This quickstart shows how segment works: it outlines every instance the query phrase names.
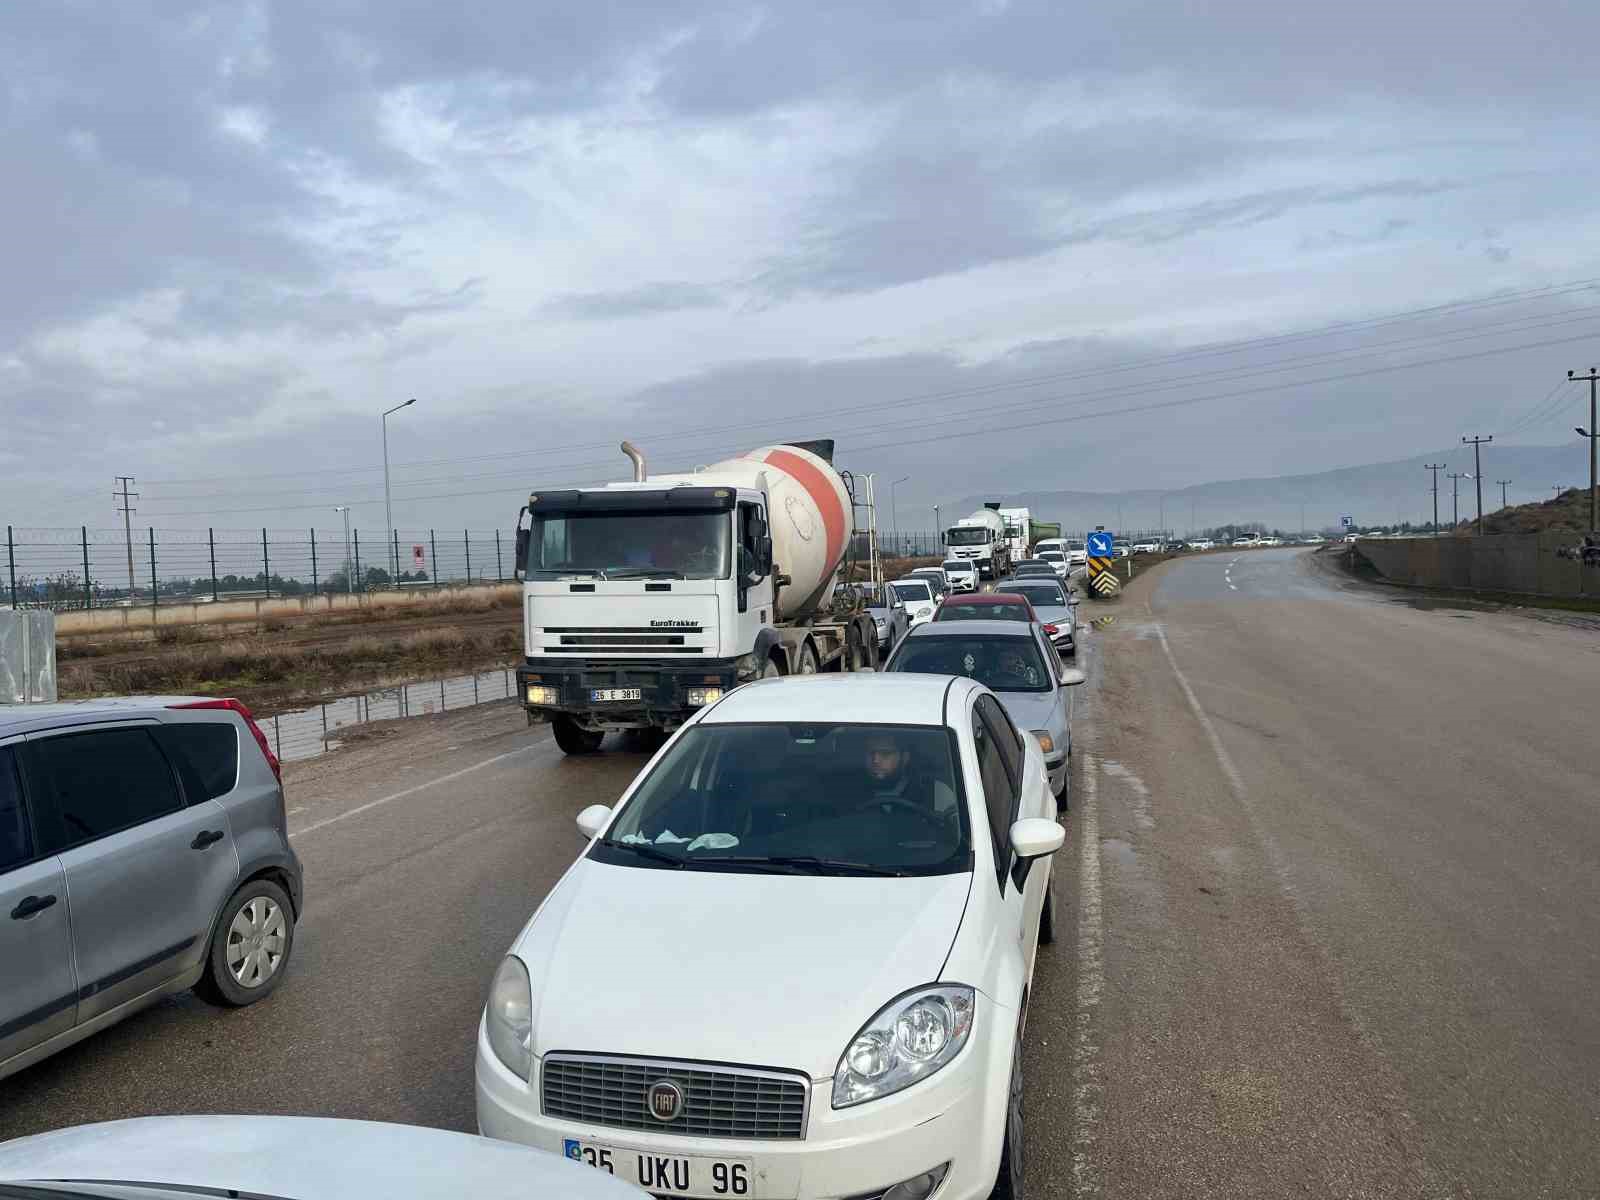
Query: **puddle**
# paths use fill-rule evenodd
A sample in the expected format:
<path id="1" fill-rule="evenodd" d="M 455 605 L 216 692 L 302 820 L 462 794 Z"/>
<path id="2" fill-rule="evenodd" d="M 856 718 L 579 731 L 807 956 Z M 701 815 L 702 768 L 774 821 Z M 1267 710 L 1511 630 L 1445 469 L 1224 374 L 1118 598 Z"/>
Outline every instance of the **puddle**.
<path id="1" fill-rule="evenodd" d="M 512 697 L 515 689 L 515 675 L 510 669 L 495 669 L 474 674 L 408 682 L 339 697 L 308 708 L 286 712 L 260 722 L 280 761 L 291 762 L 313 758 L 342 745 L 339 734 L 373 722 L 451 711 Z"/>

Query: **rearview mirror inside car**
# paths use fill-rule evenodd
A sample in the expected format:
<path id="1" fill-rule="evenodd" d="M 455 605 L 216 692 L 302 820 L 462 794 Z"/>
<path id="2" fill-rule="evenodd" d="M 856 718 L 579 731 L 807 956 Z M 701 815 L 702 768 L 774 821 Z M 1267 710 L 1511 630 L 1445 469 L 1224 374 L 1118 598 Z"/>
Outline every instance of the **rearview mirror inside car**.
<path id="1" fill-rule="evenodd" d="M 602 804 L 588 806 L 577 815 L 576 824 L 586 838 L 592 839 L 598 836 L 605 828 L 612 814 L 612 808 Z"/>
<path id="2" fill-rule="evenodd" d="M 1059 681 L 1062 686 L 1076 686 L 1086 682 L 1086 673 L 1079 668 L 1067 667 L 1062 670 Z"/>
<path id="3" fill-rule="evenodd" d="M 1058 822 L 1045 818 L 1023 818 L 1010 825 L 1009 836 L 1011 848 L 1018 857 L 1025 861 L 1053 854 L 1063 846 L 1065 838 L 1065 830 Z"/>

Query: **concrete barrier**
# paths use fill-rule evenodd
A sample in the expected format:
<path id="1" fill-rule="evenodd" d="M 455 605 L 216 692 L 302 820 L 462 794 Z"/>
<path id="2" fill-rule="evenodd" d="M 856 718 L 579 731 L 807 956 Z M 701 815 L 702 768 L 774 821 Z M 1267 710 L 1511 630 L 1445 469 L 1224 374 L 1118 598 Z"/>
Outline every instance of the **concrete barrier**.
<path id="1" fill-rule="evenodd" d="M 87 633 L 144 630 L 165 626 L 207 623 L 254 622 L 273 617 L 293 619 L 312 615 L 377 607 L 401 612 L 409 608 L 427 608 L 451 599 L 518 595 L 521 585 L 516 583 L 500 583 L 425 591 L 401 591 L 227 600 L 205 603 L 187 603 L 101 608 L 65 612 L 57 615 L 57 634 L 64 636 Z"/>
<path id="2" fill-rule="evenodd" d="M 1578 536 L 1570 533 L 1540 533 L 1395 539 L 1360 539 L 1352 549 L 1388 582 L 1418 587 L 1508 593 L 1567 598 L 1600 598 L 1600 568 L 1556 553 L 1578 542 Z"/>

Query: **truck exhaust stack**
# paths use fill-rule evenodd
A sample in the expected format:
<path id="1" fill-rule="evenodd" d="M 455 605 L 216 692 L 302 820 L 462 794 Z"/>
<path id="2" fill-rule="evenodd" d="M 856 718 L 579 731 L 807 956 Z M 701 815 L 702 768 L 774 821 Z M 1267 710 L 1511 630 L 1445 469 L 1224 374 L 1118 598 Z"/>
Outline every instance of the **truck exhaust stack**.
<path id="1" fill-rule="evenodd" d="M 623 440 L 620 448 L 633 464 L 634 476 L 634 482 L 645 482 L 647 478 L 645 458 L 642 452 L 629 441 Z"/>

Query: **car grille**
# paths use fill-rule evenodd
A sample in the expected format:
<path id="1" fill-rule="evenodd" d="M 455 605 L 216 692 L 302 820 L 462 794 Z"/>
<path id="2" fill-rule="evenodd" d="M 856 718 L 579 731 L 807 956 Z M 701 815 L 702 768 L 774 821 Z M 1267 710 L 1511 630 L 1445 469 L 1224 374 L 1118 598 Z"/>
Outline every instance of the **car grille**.
<path id="1" fill-rule="evenodd" d="M 695 1063 L 593 1055 L 553 1054 L 543 1058 L 541 1080 L 543 1114 L 612 1127 L 683 1135 L 766 1140 L 796 1140 L 804 1138 L 810 1082 L 802 1076 L 748 1068 L 724 1068 Z M 675 1119 L 664 1123 L 651 1115 L 647 1101 L 648 1088 L 660 1080 L 671 1080 L 684 1091 L 683 1112 Z"/>

